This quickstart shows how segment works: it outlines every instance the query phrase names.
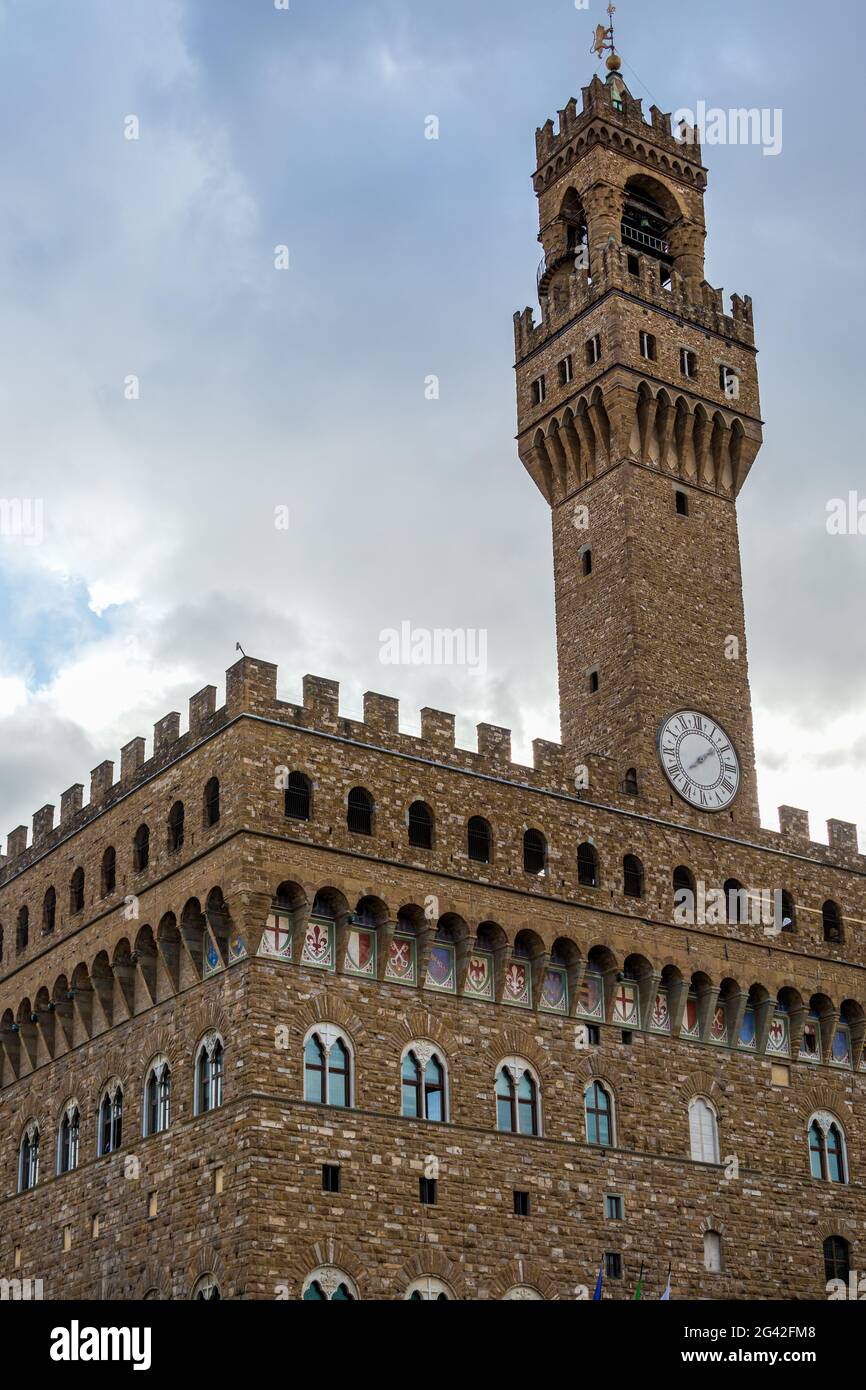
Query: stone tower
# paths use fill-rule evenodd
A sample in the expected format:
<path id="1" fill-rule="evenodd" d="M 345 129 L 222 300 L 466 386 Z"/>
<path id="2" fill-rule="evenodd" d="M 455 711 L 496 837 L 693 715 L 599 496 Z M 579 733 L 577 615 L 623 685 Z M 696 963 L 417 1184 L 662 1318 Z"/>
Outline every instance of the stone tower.
<path id="1" fill-rule="evenodd" d="M 758 813 L 736 510 L 736 499 L 762 442 L 751 299 L 734 295 L 728 316 L 721 292 L 704 281 L 705 172 L 694 131 L 672 131 L 671 118 L 653 106 L 648 122 L 619 75 L 616 55 L 606 83 L 596 77 L 584 91 L 581 112 L 574 100 L 537 132 L 537 190 L 543 257 L 538 271 L 539 325 L 529 309 L 515 316 L 519 455 L 552 511 L 562 741 L 577 769 L 588 768 L 590 800 L 595 766 L 608 762 L 605 775 L 649 812 L 730 830 L 757 824 Z"/>

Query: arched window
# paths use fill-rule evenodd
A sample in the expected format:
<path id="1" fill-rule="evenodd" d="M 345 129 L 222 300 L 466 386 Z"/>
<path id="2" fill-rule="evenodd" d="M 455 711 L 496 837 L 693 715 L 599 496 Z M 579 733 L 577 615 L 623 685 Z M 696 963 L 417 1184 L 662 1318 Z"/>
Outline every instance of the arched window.
<path id="1" fill-rule="evenodd" d="M 781 894 L 781 928 L 783 932 L 794 932 L 796 928 L 796 909 L 792 895 L 784 889 Z"/>
<path id="2" fill-rule="evenodd" d="M 847 1285 L 849 1281 L 850 1267 L 850 1246 L 847 1240 L 837 1235 L 830 1235 L 823 1241 L 823 1251 L 825 1278 L 826 1284 L 833 1280 L 840 1279 Z"/>
<path id="3" fill-rule="evenodd" d="M 536 1077 L 527 1063 L 519 1058 L 509 1058 L 500 1064 L 496 1076 L 497 1129 L 502 1132 L 536 1136 L 540 1134 L 540 1109 L 539 1102 L 540 1088 Z"/>
<path id="4" fill-rule="evenodd" d="M 675 893 L 686 890 L 694 894 L 696 888 L 696 884 L 694 876 L 690 870 L 684 866 L 678 866 L 673 870 L 672 883 Z"/>
<path id="5" fill-rule="evenodd" d="M 613 1124 L 611 1096 L 605 1086 L 600 1082 L 593 1082 L 586 1089 L 584 1095 L 586 1131 L 587 1142 L 592 1145 L 607 1148 L 613 1146 Z"/>
<path id="6" fill-rule="evenodd" d="M 213 1274 L 204 1274 L 195 1284 L 192 1295 L 192 1301 L 221 1301 L 221 1295 L 218 1282 Z"/>
<path id="7" fill-rule="evenodd" d="M 637 770 L 632 767 L 627 770 L 624 781 L 624 788 L 625 794 L 636 797 L 639 793 L 639 786 Z"/>
<path id="8" fill-rule="evenodd" d="M 218 824 L 220 819 L 220 786 L 218 778 L 212 777 L 206 784 L 204 791 L 204 826 L 212 827 Z"/>
<path id="9" fill-rule="evenodd" d="M 718 1232 L 710 1230 L 704 1234 L 704 1264 L 706 1272 L 717 1273 L 722 1273 L 722 1252 L 721 1237 Z"/>
<path id="10" fill-rule="evenodd" d="M 102 1156 L 114 1153 L 122 1144 L 123 1090 L 120 1081 L 115 1079 L 108 1084 L 103 1092 L 98 1109 L 97 1118 L 97 1154 Z"/>
<path id="11" fill-rule="evenodd" d="M 832 900 L 828 900 L 823 903 L 822 912 L 823 931 L 824 941 L 832 943 L 843 943 L 844 937 L 841 912 L 837 904 Z"/>
<path id="12" fill-rule="evenodd" d="M 43 934 L 49 934 L 53 932 L 55 928 L 56 918 L 56 892 L 53 886 L 46 891 L 43 902 L 43 913 L 42 928 Z"/>
<path id="13" fill-rule="evenodd" d="M 80 1111 L 77 1101 L 71 1100 L 65 1107 L 58 1131 L 57 1150 L 57 1174 L 62 1175 L 76 1169 L 78 1165 L 80 1148 Z"/>
<path id="14" fill-rule="evenodd" d="M 538 1290 L 531 1286 L 527 1285 L 515 1285 L 506 1292 L 503 1296 L 503 1301 L 544 1301 L 544 1297 Z"/>
<path id="15" fill-rule="evenodd" d="M 352 1102 L 352 1053 L 348 1037 L 331 1024 L 322 1024 L 308 1033 L 304 1046 L 304 1098 L 310 1102 L 341 1107 L 350 1107 Z"/>
<path id="16" fill-rule="evenodd" d="M 636 898 L 642 898 L 644 889 L 644 876 L 642 862 L 635 856 L 630 854 L 623 857 L 623 891 L 625 896 Z"/>
<path id="17" fill-rule="evenodd" d="M 19 910 L 17 919 L 16 940 L 16 949 L 19 954 L 27 949 L 29 941 L 29 911 L 26 906 L 22 906 Z"/>
<path id="18" fill-rule="evenodd" d="M 180 851 L 184 844 L 185 818 L 184 804 L 177 800 L 171 808 L 168 819 L 168 848 L 170 852 Z"/>
<path id="19" fill-rule="evenodd" d="M 406 1301 L 450 1301 L 455 1297 L 449 1287 L 441 1280 L 431 1277 L 421 1277 L 409 1285 L 404 1296 Z"/>
<path id="20" fill-rule="evenodd" d="M 285 790 L 285 817 L 302 821 L 309 821 L 311 809 L 311 784 L 309 780 L 302 772 L 290 772 Z"/>
<path id="21" fill-rule="evenodd" d="M 689 1103 L 689 1122 L 691 1157 L 692 1161 L 717 1164 L 719 1160 L 719 1143 L 717 1115 L 713 1107 L 702 1097 L 696 1097 Z"/>
<path id="22" fill-rule="evenodd" d="M 70 911 L 74 914 L 83 911 L 85 903 L 85 878 L 83 868 L 77 867 L 73 874 L 70 883 Z"/>
<path id="23" fill-rule="evenodd" d="M 410 845 L 431 850 L 433 841 L 433 817 L 432 812 L 427 804 L 421 801 L 416 801 L 410 806 L 408 814 L 408 837 Z"/>
<path id="24" fill-rule="evenodd" d="M 841 1127 L 833 1116 L 825 1112 L 821 1112 L 814 1115 L 810 1121 L 809 1130 L 810 1170 L 814 1178 L 833 1183 L 847 1184 L 847 1167 L 844 1135 Z"/>
<path id="25" fill-rule="evenodd" d="M 302 1293 L 302 1301 L 357 1301 L 358 1297 L 357 1289 L 353 1281 L 343 1271 L 327 1265 L 314 1271 L 305 1280 Z"/>
<path id="26" fill-rule="evenodd" d="M 748 911 L 747 894 L 740 882 L 735 879 L 730 879 L 725 882 L 723 890 L 724 892 L 728 924 L 742 924 L 748 920 Z"/>
<path id="27" fill-rule="evenodd" d="M 408 1118 L 421 1118 L 438 1123 L 447 1119 L 446 1089 L 446 1071 L 444 1062 L 438 1051 L 427 1042 L 414 1043 L 404 1052 L 401 1075 L 402 1101 L 402 1116 Z"/>
<path id="28" fill-rule="evenodd" d="M 207 1113 L 221 1107 L 223 1098 L 224 1050 L 222 1038 L 213 1030 L 205 1036 L 200 1043 L 196 1059 L 195 1078 L 195 1111 L 196 1115 Z"/>
<path id="29" fill-rule="evenodd" d="M 587 842 L 580 845 L 577 852 L 578 883 L 583 886 L 597 888 L 599 879 L 598 870 L 598 856 L 593 845 Z"/>
<path id="30" fill-rule="evenodd" d="M 474 816 L 469 819 L 467 833 L 469 859 L 476 862 L 491 863 L 491 830 L 488 822 L 483 817 Z"/>
<path id="31" fill-rule="evenodd" d="M 143 1132 L 145 1137 L 168 1130 L 171 1120 L 171 1070 L 167 1059 L 163 1056 L 159 1056 L 150 1064 L 145 1085 L 144 1099 Z"/>
<path id="32" fill-rule="evenodd" d="M 135 872 L 141 872 L 148 867 L 149 861 L 150 833 L 147 824 L 141 824 L 136 832 L 133 844 L 133 864 Z"/>
<path id="33" fill-rule="evenodd" d="M 347 821 L 348 829 L 354 833 L 370 836 L 373 832 L 373 799 L 369 792 L 360 787 L 355 787 L 349 793 L 347 807 Z"/>
<path id="34" fill-rule="evenodd" d="M 524 872 L 536 876 L 543 876 L 546 869 L 546 863 L 547 847 L 545 837 L 540 831 L 533 829 L 527 829 L 524 834 L 523 848 Z"/>
<path id="35" fill-rule="evenodd" d="M 23 1192 L 35 1188 L 39 1179 L 39 1147 L 40 1139 L 38 1126 L 34 1123 L 30 1123 L 26 1128 L 22 1136 L 19 1151 L 18 1191 Z"/>
<path id="36" fill-rule="evenodd" d="M 679 922 L 694 921 L 694 915 L 696 888 L 696 882 L 691 870 L 684 866 L 678 866 L 673 870 L 672 881 L 674 893 L 674 909 L 675 919 Z"/>
<path id="37" fill-rule="evenodd" d="M 116 853 L 114 847 L 110 846 L 103 853 L 101 868 L 101 897 L 111 896 L 116 890 Z"/>

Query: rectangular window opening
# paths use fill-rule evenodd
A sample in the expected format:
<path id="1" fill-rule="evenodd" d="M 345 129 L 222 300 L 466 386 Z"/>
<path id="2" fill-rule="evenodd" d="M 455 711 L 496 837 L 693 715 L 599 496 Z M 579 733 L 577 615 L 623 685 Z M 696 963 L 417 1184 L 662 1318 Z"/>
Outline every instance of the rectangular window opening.
<path id="1" fill-rule="evenodd" d="M 514 1200 L 514 1214 L 521 1217 L 528 1217 L 530 1212 L 530 1195 L 528 1191 L 518 1190 L 514 1190 L 513 1196 Z"/>
<path id="2" fill-rule="evenodd" d="M 322 1164 L 322 1190 L 327 1193 L 338 1194 L 341 1189 L 341 1170 L 339 1165 L 331 1164 Z"/>

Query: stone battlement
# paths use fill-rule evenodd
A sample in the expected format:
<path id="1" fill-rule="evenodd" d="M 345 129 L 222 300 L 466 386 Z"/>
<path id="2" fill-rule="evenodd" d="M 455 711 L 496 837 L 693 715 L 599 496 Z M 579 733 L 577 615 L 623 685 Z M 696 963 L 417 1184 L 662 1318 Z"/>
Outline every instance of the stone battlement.
<path id="1" fill-rule="evenodd" d="M 516 359 L 522 361 L 565 325 L 613 290 L 619 290 L 752 349 L 755 341 L 752 300 L 749 296 L 731 295 L 731 314 L 725 312 L 724 291 L 703 282 L 696 295 L 683 277 L 671 268 L 669 289 L 661 284 L 658 260 L 613 243 L 605 249 L 600 264 L 590 277 L 588 270 L 574 270 L 569 277 L 567 294 L 544 296 L 542 322 L 536 324 L 532 307 L 514 314 Z M 638 267 L 638 275 L 629 270 L 629 263 Z"/>
<path id="2" fill-rule="evenodd" d="M 54 825 L 54 805 L 45 805 L 33 815 L 30 844 L 26 825 L 9 832 L 6 855 L 0 857 L 1 886 L 125 797 L 239 718 L 252 717 L 413 759 L 519 786 L 544 794 L 562 796 L 636 816 L 646 815 L 639 802 L 622 788 L 623 771 L 609 759 L 588 752 L 585 762 L 589 782 L 585 790 L 576 790 L 576 767 L 570 764 L 561 745 L 539 739 L 533 741 L 533 766 L 513 762 L 510 729 L 484 723 L 477 725 L 477 751 L 457 747 L 455 715 L 430 708 L 421 709 L 421 735 L 399 731 L 399 700 L 373 692 L 365 693 L 363 720 L 344 719 L 339 713 L 339 683 L 309 674 L 303 678 L 303 702 L 299 705 L 277 699 L 277 665 L 245 656 L 226 671 L 226 702 L 217 710 L 215 686 L 207 686 L 189 699 L 188 731 L 180 733 L 180 715 L 173 711 L 154 725 L 152 755 L 146 759 L 144 737 L 135 737 L 121 749 L 120 775 L 115 781 L 113 761 L 105 760 L 91 773 L 90 800 L 83 803 L 84 784 L 75 784 L 61 795 L 60 821 Z M 779 833 L 763 829 L 749 832 L 746 838 L 756 847 L 814 858 L 835 866 L 865 872 L 866 860 L 859 852 L 856 825 L 834 819 L 827 822 L 829 845 L 811 841 L 808 812 L 782 806 Z M 743 838 L 743 832 L 729 826 L 728 837 Z M 686 832 L 694 826 L 676 823 Z"/>
<path id="3" fill-rule="evenodd" d="M 638 142 L 648 140 L 656 150 L 667 152 L 681 167 L 668 167 L 667 172 L 683 175 L 685 166 L 691 166 L 686 177 L 694 181 L 696 169 L 702 170 L 702 150 L 696 135 L 687 144 L 673 135 L 671 113 L 664 113 L 656 106 L 650 107 L 650 121 L 644 116 L 642 100 L 624 94 L 623 111 L 614 106 L 610 87 L 596 75 L 587 87 L 582 88 L 582 110 L 578 112 L 576 99 L 572 98 L 558 114 L 558 130 L 551 119 L 536 131 L 536 148 L 539 170 L 562 152 L 569 143 L 584 134 L 593 121 L 599 117 L 615 124 L 620 131 L 630 132 Z M 646 157 L 649 153 L 638 145 L 635 149 L 636 155 Z"/>

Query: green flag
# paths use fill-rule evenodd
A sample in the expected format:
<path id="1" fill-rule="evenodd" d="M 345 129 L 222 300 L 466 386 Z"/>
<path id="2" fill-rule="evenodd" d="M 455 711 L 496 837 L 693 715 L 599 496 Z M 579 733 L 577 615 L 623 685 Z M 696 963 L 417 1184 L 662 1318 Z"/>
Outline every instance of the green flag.
<path id="1" fill-rule="evenodd" d="M 643 1263 L 641 1263 L 640 1271 L 634 1296 L 634 1301 L 638 1301 L 642 1299 L 643 1279 Z"/>

